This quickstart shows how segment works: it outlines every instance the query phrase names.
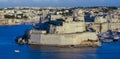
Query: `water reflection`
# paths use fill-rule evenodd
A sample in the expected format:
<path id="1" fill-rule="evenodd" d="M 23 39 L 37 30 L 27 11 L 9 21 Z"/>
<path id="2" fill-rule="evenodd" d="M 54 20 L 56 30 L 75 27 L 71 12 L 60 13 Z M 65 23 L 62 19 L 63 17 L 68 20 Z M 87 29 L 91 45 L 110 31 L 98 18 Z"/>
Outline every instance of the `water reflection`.
<path id="1" fill-rule="evenodd" d="M 45 46 L 47 47 L 41 46 L 35 45 L 37 46 L 33 45 L 31 46 L 30 47 L 33 52 L 34 53 L 38 55 L 38 54 L 42 57 L 44 58 L 42 59 L 49 59 L 47 58 L 52 59 L 87 59 L 91 58 L 92 59 L 96 59 L 96 48 L 62 48 L 56 47 L 58 48 L 54 47 L 49 47 Z"/>

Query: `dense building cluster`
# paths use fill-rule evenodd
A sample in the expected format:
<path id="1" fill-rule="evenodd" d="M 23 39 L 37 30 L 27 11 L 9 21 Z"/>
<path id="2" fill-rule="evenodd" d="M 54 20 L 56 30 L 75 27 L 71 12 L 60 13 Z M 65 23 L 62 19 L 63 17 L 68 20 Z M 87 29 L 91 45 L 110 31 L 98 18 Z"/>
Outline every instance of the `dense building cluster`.
<path id="1" fill-rule="evenodd" d="M 77 22 L 81 21 L 79 22 L 83 22 L 85 23 L 84 26 L 88 27 L 92 27 L 94 29 L 98 32 L 102 31 L 102 30 L 97 30 L 100 29 L 101 27 L 101 25 L 107 27 L 106 29 L 107 31 L 109 26 L 110 29 L 112 27 L 107 25 L 109 23 L 110 25 L 110 22 L 113 26 L 114 28 L 114 23 L 116 26 L 116 22 L 118 25 L 120 21 L 120 8 L 112 7 L 99 7 L 83 8 L 79 8 L 81 7 L 75 8 L 63 8 L 65 7 L 57 8 L 51 8 L 53 7 L 43 8 L 32 7 L 28 8 L 30 7 L 23 8 L 17 7 L 15 8 L 6 8 L 0 9 L 0 25 L 9 25 L 24 24 L 33 24 L 38 25 L 38 24 L 40 21 L 44 23 L 45 22 L 49 21 L 49 19 L 52 21 L 60 21 L 69 22 L 73 21 Z M 103 32 L 104 31 L 106 30 L 103 30 Z M 118 26 L 117 28 L 119 28 Z M 96 29 L 97 27 L 98 29 Z"/>

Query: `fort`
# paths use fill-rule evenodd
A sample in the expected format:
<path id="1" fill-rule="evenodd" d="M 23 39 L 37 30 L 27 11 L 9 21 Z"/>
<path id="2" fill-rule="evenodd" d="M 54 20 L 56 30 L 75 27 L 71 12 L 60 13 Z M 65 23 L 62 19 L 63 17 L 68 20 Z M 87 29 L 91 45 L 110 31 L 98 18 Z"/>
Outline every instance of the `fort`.
<path id="1" fill-rule="evenodd" d="M 77 21 L 69 20 L 65 19 L 64 21 L 57 21 L 59 20 L 45 22 L 42 24 L 44 24 L 40 30 L 38 30 L 34 29 L 30 31 L 30 37 L 28 41 L 29 41 L 29 44 L 34 44 L 43 45 L 58 46 L 101 46 L 101 44 L 98 39 L 97 34 L 96 32 L 86 32 L 86 27 L 85 29 L 86 25 L 85 27 L 85 22 L 81 21 Z M 70 19 L 69 17 L 68 19 Z M 45 25 L 47 26 L 44 26 Z M 42 30 L 43 29 L 45 30 Z"/>

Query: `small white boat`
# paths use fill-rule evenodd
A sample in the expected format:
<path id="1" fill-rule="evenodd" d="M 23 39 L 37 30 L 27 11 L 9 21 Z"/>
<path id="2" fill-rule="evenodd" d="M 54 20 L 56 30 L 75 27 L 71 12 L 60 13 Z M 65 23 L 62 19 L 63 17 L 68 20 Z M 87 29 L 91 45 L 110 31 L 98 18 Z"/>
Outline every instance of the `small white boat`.
<path id="1" fill-rule="evenodd" d="M 118 32 L 120 32 L 120 29 L 118 29 Z"/>
<path id="2" fill-rule="evenodd" d="M 119 30 L 118 28 L 117 33 L 120 34 L 120 29 Z"/>
<path id="3" fill-rule="evenodd" d="M 17 53 L 19 53 L 21 51 L 19 50 L 13 50 Z"/>
<path id="4" fill-rule="evenodd" d="M 101 35 L 103 36 L 101 37 L 108 38 L 109 36 L 109 35 L 105 33 Z"/>
<path id="5" fill-rule="evenodd" d="M 118 36 L 114 36 L 113 39 L 113 41 L 118 41 L 120 37 Z"/>
<path id="6" fill-rule="evenodd" d="M 104 39 L 101 41 L 106 42 L 112 42 L 114 40 L 110 39 Z"/>
<path id="7" fill-rule="evenodd" d="M 23 45 L 27 43 L 24 39 L 20 38 L 19 37 L 16 41 L 17 43 Z"/>
<path id="8" fill-rule="evenodd" d="M 23 40 L 22 38 L 18 38 L 18 41 L 16 42 L 19 42 Z"/>

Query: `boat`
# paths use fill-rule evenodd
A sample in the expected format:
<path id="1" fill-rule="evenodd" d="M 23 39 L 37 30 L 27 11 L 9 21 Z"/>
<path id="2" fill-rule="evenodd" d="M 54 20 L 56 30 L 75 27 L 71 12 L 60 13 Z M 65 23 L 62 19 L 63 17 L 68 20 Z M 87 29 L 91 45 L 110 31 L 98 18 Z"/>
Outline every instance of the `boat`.
<path id="1" fill-rule="evenodd" d="M 120 37 L 118 36 L 114 36 L 113 39 L 113 41 L 118 41 Z"/>
<path id="2" fill-rule="evenodd" d="M 117 33 L 120 34 L 120 29 L 119 30 L 118 28 Z"/>
<path id="3" fill-rule="evenodd" d="M 106 42 L 112 42 L 114 40 L 110 39 L 104 39 L 101 41 Z"/>
<path id="4" fill-rule="evenodd" d="M 25 40 L 20 37 L 21 38 L 17 38 L 16 41 L 18 44 L 23 45 L 27 43 Z"/>
<path id="5" fill-rule="evenodd" d="M 13 50 L 17 53 L 19 53 L 21 51 L 19 50 Z"/>

